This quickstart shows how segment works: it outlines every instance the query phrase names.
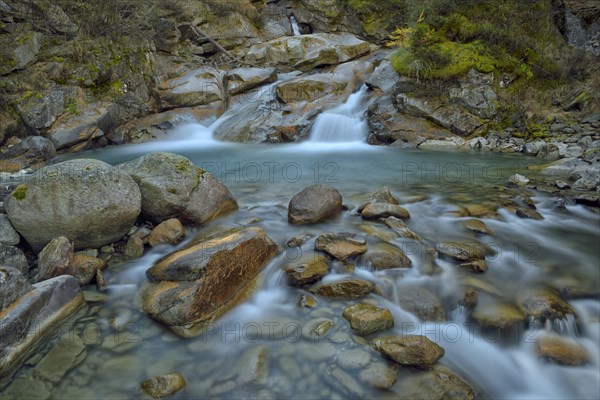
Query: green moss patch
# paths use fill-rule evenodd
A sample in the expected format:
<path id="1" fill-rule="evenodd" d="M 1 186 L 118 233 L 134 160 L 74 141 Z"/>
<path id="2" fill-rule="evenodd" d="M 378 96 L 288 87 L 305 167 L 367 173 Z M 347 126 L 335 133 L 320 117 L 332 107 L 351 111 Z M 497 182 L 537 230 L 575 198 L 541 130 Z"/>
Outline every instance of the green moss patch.
<path id="1" fill-rule="evenodd" d="M 15 199 L 20 201 L 26 199 L 27 187 L 26 185 L 22 184 L 23 185 L 19 185 L 12 193 L 12 195 Z"/>

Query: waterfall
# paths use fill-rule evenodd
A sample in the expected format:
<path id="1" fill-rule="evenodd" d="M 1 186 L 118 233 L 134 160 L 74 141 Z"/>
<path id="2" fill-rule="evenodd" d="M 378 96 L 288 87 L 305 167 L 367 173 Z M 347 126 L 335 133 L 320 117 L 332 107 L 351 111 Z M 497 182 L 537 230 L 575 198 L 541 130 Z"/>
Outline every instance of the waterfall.
<path id="1" fill-rule="evenodd" d="M 301 35 L 297 21 L 293 15 L 291 15 L 290 18 L 290 22 L 292 27 L 293 35 L 295 36 L 299 36 Z"/>
<path id="2" fill-rule="evenodd" d="M 361 142 L 365 140 L 368 132 L 367 123 L 362 118 L 362 101 L 365 95 L 367 89 L 364 84 L 359 90 L 348 98 L 347 102 L 320 114 L 317 118 L 312 129 L 310 140 L 312 142 L 327 142 L 331 143 L 348 142 Z"/>

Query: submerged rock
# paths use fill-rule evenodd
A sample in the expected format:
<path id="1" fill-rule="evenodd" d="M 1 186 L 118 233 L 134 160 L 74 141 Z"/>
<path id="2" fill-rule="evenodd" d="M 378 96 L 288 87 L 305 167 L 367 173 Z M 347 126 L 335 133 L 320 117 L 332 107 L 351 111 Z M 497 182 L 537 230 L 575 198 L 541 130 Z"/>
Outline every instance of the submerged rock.
<path id="1" fill-rule="evenodd" d="M 309 295 L 302 295 L 299 300 L 298 302 L 298 306 L 300 307 L 307 308 L 315 308 L 317 305 L 317 300 L 313 297 Z"/>
<path id="2" fill-rule="evenodd" d="M 180 373 L 170 373 L 151 378 L 145 381 L 140 385 L 140 389 L 143 395 L 145 395 L 155 399 L 166 398 L 171 396 L 182 389 L 187 385 L 185 379 Z"/>
<path id="3" fill-rule="evenodd" d="M 266 384 L 268 379 L 270 362 L 268 347 L 265 345 L 257 345 L 246 350 L 241 356 L 236 364 L 239 365 L 240 372 L 238 374 L 237 381 L 240 385 L 253 383 L 258 384 Z"/>
<path id="4" fill-rule="evenodd" d="M 101 161 L 81 159 L 67 161 L 39 170 L 25 183 L 18 186 L 5 200 L 5 206 L 9 219 L 15 228 L 35 250 L 39 251 L 55 237 L 64 236 L 75 242 L 75 248 L 97 248 L 116 241 L 123 237 L 135 222 L 140 212 L 142 200 L 140 190 L 131 176 Z"/>
<path id="5" fill-rule="evenodd" d="M 160 222 L 173 218 L 179 218 L 183 223 L 202 224 L 238 209 L 238 205 L 226 186 L 221 183 L 212 175 L 195 166 L 189 159 L 175 154 L 167 153 L 152 153 L 120 165 L 120 169 L 130 174 L 139 186 L 141 193 L 141 206 L 143 214 L 155 222 Z"/>
<path id="6" fill-rule="evenodd" d="M 394 336 L 373 339 L 371 342 L 372 347 L 388 358 L 401 365 L 419 367 L 423 368 L 431 366 L 437 362 L 445 353 L 444 349 L 424 336 L 415 335 L 415 336 L 394 337 Z"/>
<path id="7" fill-rule="evenodd" d="M 409 286 L 407 287 L 400 287 L 398 291 L 398 300 L 402 308 L 414 314 L 422 321 L 431 321 L 440 322 L 446 320 L 446 315 L 442 301 L 433 293 L 426 289 L 414 286 Z"/>
<path id="8" fill-rule="evenodd" d="M 323 251 L 338 260 L 344 261 L 351 257 L 353 257 L 365 253 L 367 250 L 367 245 L 364 237 L 350 233 L 327 233 L 319 236 L 315 242 L 315 249 L 318 250 Z"/>
<path id="9" fill-rule="evenodd" d="M 54 346 L 39 362 L 34 369 L 35 375 L 55 384 L 59 383 L 66 374 L 77 365 L 82 362 L 87 354 L 86 347 L 81 337 L 75 334 L 71 334 L 61 338 Z"/>
<path id="10" fill-rule="evenodd" d="M 367 252 L 364 258 L 367 264 L 370 265 L 373 270 L 383 270 L 399 268 L 412 268 L 412 262 L 401 249 L 394 245 L 386 243 L 381 243 Z"/>
<path id="11" fill-rule="evenodd" d="M 334 328 L 334 324 L 331 320 L 324 318 L 317 318 L 319 319 L 308 321 L 302 328 L 302 336 L 308 339 L 315 341 L 324 340 Z"/>
<path id="12" fill-rule="evenodd" d="M 329 271 L 329 266 L 326 257 L 318 255 L 313 253 L 303 257 L 299 261 L 287 266 L 284 270 L 287 276 L 289 286 L 302 286 L 312 284 L 322 279 Z"/>
<path id="13" fill-rule="evenodd" d="M 376 219 L 383 218 L 394 217 L 402 219 L 406 219 L 410 218 L 409 212 L 404 208 L 397 205 L 382 203 L 368 203 L 361 212 L 361 216 L 365 219 Z"/>
<path id="14" fill-rule="evenodd" d="M 389 309 L 385 309 L 367 304 L 355 304 L 344 309 L 342 316 L 349 322 L 352 329 L 361 335 L 367 335 L 391 328 L 394 324 L 394 320 Z"/>
<path id="15" fill-rule="evenodd" d="M 483 221 L 476 219 L 471 219 L 464 221 L 462 224 L 465 228 L 469 230 L 480 234 L 495 235 L 495 232 L 486 225 Z"/>
<path id="16" fill-rule="evenodd" d="M 345 280 L 332 281 L 324 283 L 320 283 L 310 288 L 310 291 L 320 296 L 335 299 L 344 299 L 348 300 L 361 298 L 366 296 L 374 290 L 375 286 L 372 282 L 366 281 L 359 279 L 343 279 Z"/>
<path id="17" fill-rule="evenodd" d="M 486 251 L 484 246 L 476 242 L 468 242 L 443 242 L 437 244 L 436 249 L 441 256 L 448 259 L 461 262 L 480 260 L 485 259 Z"/>
<path id="18" fill-rule="evenodd" d="M 485 328 L 498 328 L 496 329 L 506 330 L 524 322 L 524 315 L 520 310 L 509 304 L 503 303 L 484 303 L 478 302 L 478 303 L 472 313 L 472 318 Z"/>
<path id="19" fill-rule="evenodd" d="M 342 197 L 336 189 L 320 184 L 307 187 L 293 197 L 290 202 L 288 208 L 288 221 L 293 224 L 305 224 L 316 223 L 339 214 L 342 210 Z"/>
<path id="20" fill-rule="evenodd" d="M 419 242 L 423 242 L 423 239 L 417 234 L 410 229 L 402 220 L 395 217 L 390 217 L 385 220 L 385 224 L 400 236 L 406 238 L 418 241 Z"/>
<path id="21" fill-rule="evenodd" d="M 0 375 L 4 375 L 23 359 L 37 344 L 59 324 L 85 304 L 84 299 L 77 280 L 73 277 L 63 275 L 33 285 L 33 289 L 12 303 L 10 308 L 2 311 L 2 324 L 0 324 Z"/>
<path id="22" fill-rule="evenodd" d="M 360 371 L 359 376 L 360 380 L 366 383 L 375 388 L 382 389 L 388 389 L 393 386 L 397 379 L 397 372 L 393 369 L 382 363 L 373 363 L 366 368 Z"/>
<path id="23" fill-rule="evenodd" d="M 398 382 L 398 399 L 409 400 L 415 399 L 422 400 L 476 400 L 475 391 L 465 382 L 459 377 L 445 368 L 436 368 L 434 371 L 422 372 L 405 378 Z"/>
<path id="24" fill-rule="evenodd" d="M 371 361 L 371 354 L 364 350 L 360 348 L 356 348 L 354 349 L 346 350 L 340 353 L 338 357 L 338 363 L 342 368 L 347 369 L 358 369 L 366 367 Z"/>
<path id="25" fill-rule="evenodd" d="M 543 215 L 538 212 L 535 210 L 528 208 L 518 208 L 516 211 L 516 215 L 521 218 L 524 219 L 542 220 L 544 219 Z"/>
<path id="26" fill-rule="evenodd" d="M 488 267 L 487 263 L 483 260 L 476 260 L 470 262 L 459 264 L 459 267 L 467 271 L 473 272 L 476 273 L 482 273 L 487 271 Z"/>
<path id="27" fill-rule="evenodd" d="M 389 186 L 384 186 L 368 194 L 367 200 L 356 210 L 361 214 L 363 210 L 368 204 L 375 203 L 381 203 L 393 205 L 398 205 L 399 203 L 398 199 L 395 198 L 391 192 Z"/>

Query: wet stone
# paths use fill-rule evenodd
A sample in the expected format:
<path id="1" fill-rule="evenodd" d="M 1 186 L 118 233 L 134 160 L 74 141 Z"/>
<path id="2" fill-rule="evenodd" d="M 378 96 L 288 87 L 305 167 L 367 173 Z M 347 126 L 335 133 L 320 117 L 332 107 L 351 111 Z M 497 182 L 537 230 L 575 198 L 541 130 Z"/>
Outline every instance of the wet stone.
<path id="1" fill-rule="evenodd" d="M 375 286 L 372 282 L 358 279 L 343 279 L 345 280 L 333 281 L 324 283 L 320 283 L 310 288 L 310 291 L 320 296 L 335 299 L 344 299 L 348 300 L 361 298 L 366 296 L 374 290 Z"/>
<path id="2" fill-rule="evenodd" d="M 365 253 L 367 250 L 367 245 L 364 237 L 350 233 L 328 233 L 319 236 L 315 242 L 315 249 L 318 250 L 323 251 L 336 259 L 343 261 L 349 258 Z"/>
<path id="3" fill-rule="evenodd" d="M 317 300 L 313 297 L 309 295 L 302 295 L 299 300 L 298 305 L 299 307 L 306 308 L 315 308 L 317 305 Z"/>
<path id="4" fill-rule="evenodd" d="M 477 219 L 470 219 L 463 222 L 463 226 L 467 229 L 469 230 L 480 234 L 495 235 L 495 233 L 492 229 L 488 228 L 486 224 L 482 221 Z"/>
<path id="5" fill-rule="evenodd" d="M 334 325 L 333 321 L 323 318 L 319 318 L 314 320 L 308 321 L 302 328 L 302 336 L 308 339 L 317 341 L 327 339 L 330 333 L 333 333 Z"/>
<path id="6" fill-rule="evenodd" d="M 459 267 L 464 270 L 471 272 L 478 273 L 482 273 L 487 271 L 488 267 L 487 263 L 483 260 L 476 260 L 470 262 L 459 264 Z"/>
<path id="7" fill-rule="evenodd" d="M 332 377 L 341 385 L 344 390 L 352 396 L 356 396 L 361 397 L 365 395 L 364 391 L 360 384 L 350 375 L 339 368 L 333 367 L 330 371 Z"/>
<path id="8" fill-rule="evenodd" d="M 364 207 L 361 213 L 362 218 L 367 219 L 375 219 L 393 217 L 401 219 L 409 219 L 410 215 L 408 211 L 404 208 L 397 205 L 384 203 L 370 203 Z"/>
<path id="9" fill-rule="evenodd" d="M 388 358 L 403 366 L 426 367 L 430 366 L 436 363 L 445 353 L 444 349 L 424 336 L 416 335 L 397 337 L 392 336 L 373 339 L 371 342 L 372 347 Z"/>
<path id="10" fill-rule="evenodd" d="M 288 284 L 291 286 L 303 286 L 315 283 L 321 280 L 329 271 L 329 266 L 326 257 L 314 254 L 310 254 L 304 257 L 296 263 L 288 266 L 284 269 L 287 276 Z"/>
<path id="11" fill-rule="evenodd" d="M 172 395 L 185 387 L 186 382 L 183 376 L 178 373 L 170 373 L 151 378 L 143 382 L 140 387 L 142 394 L 154 399 L 165 398 Z"/>
<path id="12" fill-rule="evenodd" d="M 385 224 L 397 234 L 401 237 L 418 241 L 422 242 L 423 240 L 419 235 L 410 230 L 406 224 L 400 219 L 394 217 L 390 217 L 385 220 Z"/>
<path id="13" fill-rule="evenodd" d="M 479 260 L 483 260 L 485 257 L 486 250 L 481 244 L 474 242 L 463 241 L 465 242 L 444 242 L 436 244 L 436 249 L 441 256 L 448 259 L 461 262 Z"/>
<path id="14" fill-rule="evenodd" d="M 346 308 L 343 312 L 343 316 L 349 323 L 352 329 L 359 334 L 366 335 L 388 329 L 394 325 L 394 321 L 390 310 L 381 308 L 367 304 L 356 304 Z"/>
<path id="15" fill-rule="evenodd" d="M 544 219 L 543 215 L 536 211 L 532 209 L 528 208 L 518 208 L 516 211 L 516 215 L 520 218 L 525 219 L 542 220 Z"/>
<path id="16" fill-rule="evenodd" d="M 360 380 L 368 384 L 373 387 L 380 389 L 388 389 L 393 386 L 397 379 L 397 372 L 386 365 L 382 363 L 373 363 L 365 369 L 360 371 L 359 376 Z"/>

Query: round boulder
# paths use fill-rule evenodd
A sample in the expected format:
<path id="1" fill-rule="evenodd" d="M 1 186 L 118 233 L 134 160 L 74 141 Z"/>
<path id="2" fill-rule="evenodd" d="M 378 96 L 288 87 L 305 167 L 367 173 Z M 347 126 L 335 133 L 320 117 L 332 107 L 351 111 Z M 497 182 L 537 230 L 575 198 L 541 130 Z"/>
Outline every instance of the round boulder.
<path id="1" fill-rule="evenodd" d="M 75 243 L 75 248 L 97 248 L 122 238 L 134 224 L 141 210 L 141 197 L 140 190 L 131 176 L 101 161 L 88 159 L 67 161 L 40 169 L 25 183 L 17 187 L 5 200 L 5 207 L 10 221 L 14 227 L 35 251 L 39 251 L 55 237 L 64 236 Z"/>
<path id="2" fill-rule="evenodd" d="M 183 223 L 202 224 L 238 209 L 238 205 L 226 186 L 218 181 L 213 175 L 195 166 L 190 160 L 185 157 L 169 153 L 160 152 L 146 155 L 118 166 L 124 171 L 131 175 L 140 188 L 142 197 L 142 213 L 154 222 L 158 223 L 173 218 L 178 218 Z"/>
<path id="3" fill-rule="evenodd" d="M 288 212 L 288 221 L 293 224 L 307 224 L 320 222 L 341 212 L 342 208 L 342 197 L 336 189 L 323 185 L 318 184 L 307 187 L 293 197 L 289 203 Z"/>

